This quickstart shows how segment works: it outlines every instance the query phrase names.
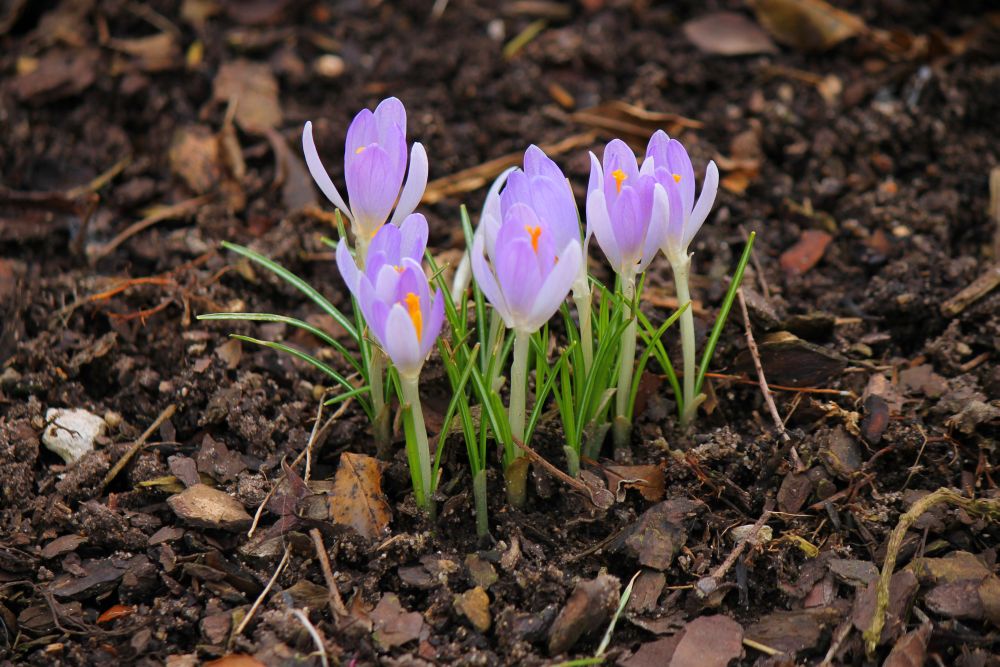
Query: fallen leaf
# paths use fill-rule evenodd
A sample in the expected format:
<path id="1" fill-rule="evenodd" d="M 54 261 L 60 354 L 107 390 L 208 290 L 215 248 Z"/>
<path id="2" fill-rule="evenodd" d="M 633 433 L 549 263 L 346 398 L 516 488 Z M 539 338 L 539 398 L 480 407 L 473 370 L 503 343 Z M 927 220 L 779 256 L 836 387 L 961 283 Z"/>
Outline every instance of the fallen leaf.
<path id="1" fill-rule="evenodd" d="M 995 575 L 989 575 L 980 585 L 977 590 L 978 596 L 983 607 L 985 616 L 995 627 L 1000 628 L 1000 579 Z"/>
<path id="2" fill-rule="evenodd" d="M 204 667 L 267 667 L 264 664 L 252 656 L 244 654 L 230 654 L 206 663 Z"/>
<path id="3" fill-rule="evenodd" d="M 658 601 L 666 582 L 666 576 L 661 572 L 647 569 L 643 569 L 640 575 L 634 582 L 632 592 L 627 605 L 626 610 L 631 613 L 642 613 L 651 611 L 657 607 Z"/>
<path id="4" fill-rule="evenodd" d="M 803 231 L 798 242 L 780 255 L 779 263 L 788 275 L 794 276 L 804 274 L 817 264 L 823 256 L 827 248 L 832 241 L 832 236 L 825 231 L 808 229 Z"/>
<path id="5" fill-rule="evenodd" d="M 981 581 L 990 575 L 990 570 L 974 555 L 965 551 L 955 551 L 942 558 L 917 558 L 906 568 L 917 575 L 922 583 L 929 583 L 938 584 L 969 580 Z"/>
<path id="6" fill-rule="evenodd" d="M 277 81 L 268 65 L 240 59 L 222 64 L 213 84 L 213 97 L 215 101 L 228 104 L 231 100 L 236 102 L 235 120 L 241 129 L 251 134 L 264 134 L 269 129 L 273 129 L 280 125 L 283 119 L 283 114 L 278 97 L 279 87 Z"/>
<path id="7" fill-rule="evenodd" d="M 839 375 L 847 365 L 847 360 L 836 353 L 821 346 L 803 340 L 784 330 L 768 334 L 758 341 L 758 349 L 761 363 L 768 381 L 776 385 L 799 387 L 812 387 L 823 386 L 833 378 Z M 737 357 L 734 364 L 734 371 L 750 374 L 755 374 L 754 362 L 748 351 L 743 351 Z"/>
<path id="8" fill-rule="evenodd" d="M 803 51 L 824 51 L 847 39 L 855 36 L 867 30 L 866 24 L 860 17 L 837 8 L 822 0 L 751 0 L 749 4 L 754 10 L 758 21 L 777 41 Z"/>
<path id="9" fill-rule="evenodd" d="M 98 623 L 104 623 L 133 614 L 136 610 L 136 606 L 117 604 L 109 608 L 98 617 L 96 621 Z"/>
<path id="10" fill-rule="evenodd" d="M 985 613 L 984 607 L 978 593 L 981 580 L 964 580 L 950 583 L 940 584 L 929 591 L 924 597 L 924 602 L 927 608 L 935 614 L 948 618 L 979 620 L 983 618 Z"/>
<path id="11" fill-rule="evenodd" d="M 790 655 L 817 646 L 825 628 L 839 622 L 843 615 L 838 608 L 830 606 L 791 611 L 776 611 L 763 617 L 756 623 L 746 629 L 745 636 L 748 638 Z"/>
<path id="12" fill-rule="evenodd" d="M 195 194 L 205 194 L 217 186 L 223 175 L 217 138 L 209 127 L 202 125 L 183 126 L 174 132 L 168 154 L 171 171 L 183 180 Z"/>
<path id="13" fill-rule="evenodd" d="M 625 660 L 619 663 L 623 667 L 662 667 L 669 664 L 681 639 L 681 635 L 675 635 L 642 644 L 634 654 Z"/>
<path id="14" fill-rule="evenodd" d="M 905 622 L 904 615 L 909 608 L 919 586 L 916 576 L 910 570 L 901 570 L 891 576 L 889 591 L 889 603 L 887 609 L 886 621 L 878 644 L 883 644 L 900 636 L 905 630 Z M 868 631 L 875 611 L 877 581 L 873 581 L 857 594 L 851 616 L 854 627 L 861 632 Z"/>
<path id="15" fill-rule="evenodd" d="M 689 516 L 701 510 L 703 505 L 684 498 L 674 498 L 657 504 L 647 510 L 638 520 L 633 531 L 626 540 L 626 546 L 636 557 L 641 564 L 661 571 L 669 568 L 676 554 L 686 542 L 687 536 L 684 520 Z"/>
<path id="16" fill-rule="evenodd" d="M 20 101 L 40 104 L 79 94 L 91 86 L 97 78 L 97 69 L 100 62 L 100 52 L 96 49 L 86 48 L 72 51 L 56 50 L 50 51 L 43 56 L 32 71 L 16 76 L 11 83 L 11 89 L 15 97 Z"/>
<path id="17" fill-rule="evenodd" d="M 904 635 L 895 645 L 881 667 L 922 667 L 925 663 L 927 643 L 933 627 L 931 623 L 925 623 L 918 628 Z"/>
<path id="18" fill-rule="evenodd" d="M 608 483 L 608 488 L 614 492 L 618 502 L 624 502 L 627 489 L 635 489 L 647 500 L 654 502 L 661 500 L 665 492 L 665 481 L 663 467 L 656 465 L 636 465 L 634 466 L 605 466 L 603 470 Z"/>
<path id="19" fill-rule="evenodd" d="M 336 523 L 353 527 L 361 536 L 372 539 L 381 536 L 387 528 L 391 518 L 391 509 L 383 494 L 381 486 L 381 465 L 375 458 L 359 454 L 344 452 L 341 456 L 332 492 L 328 499 L 331 519 Z"/>
<path id="20" fill-rule="evenodd" d="M 670 667 L 726 667 L 730 661 L 742 655 L 743 628 L 739 623 L 724 615 L 698 617 L 686 625 L 681 639 L 674 651 L 669 663 Z"/>
<path id="21" fill-rule="evenodd" d="M 295 152 L 290 149 L 284 137 L 276 131 L 270 129 L 266 134 L 274 152 L 276 165 L 275 174 L 275 184 L 280 185 L 284 206 L 291 212 L 297 211 L 309 206 L 317 205 L 316 191 L 312 179 L 307 170 L 305 165 Z"/>
<path id="22" fill-rule="evenodd" d="M 731 56 L 767 53 L 775 53 L 778 49 L 769 36 L 760 26 L 741 13 L 722 11 L 704 15 L 686 22 L 683 26 L 684 35 L 698 48 L 705 53 Z"/>
<path id="23" fill-rule="evenodd" d="M 197 484 L 181 492 L 169 497 L 167 503 L 179 518 L 191 525 L 206 528 L 227 530 L 233 532 L 239 532 L 246 529 L 250 524 L 252 519 L 240 502 L 225 492 L 203 484 Z"/>
<path id="24" fill-rule="evenodd" d="M 42 558 L 47 560 L 75 551 L 78 546 L 87 542 L 87 537 L 75 534 L 69 534 L 58 537 L 50 542 L 42 549 L 41 554 Z"/>
<path id="25" fill-rule="evenodd" d="M 370 616 L 374 626 L 376 640 L 383 648 L 393 648 L 418 639 L 424 624 L 422 615 L 418 612 L 408 612 L 402 606 L 397 596 L 393 593 L 385 593 Z"/>
<path id="26" fill-rule="evenodd" d="M 175 68 L 181 64 L 181 50 L 174 35 L 168 32 L 163 32 L 158 34 L 132 39 L 113 39 L 108 43 L 111 48 L 131 56 L 139 69 L 148 72 L 158 72 Z"/>
<path id="27" fill-rule="evenodd" d="M 604 625 L 619 602 L 620 596 L 619 592 L 620 582 L 616 577 L 602 573 L 594 579 L 582 581 L 576 585 L 572 593 L 551 627 L 548 647 L 550 655 L 557 655 L 568 651 L 583 636 Z"/>
<path id="28" fill-rule="evenodd" d="M 228 369 L 232 370 L 239 366 L 242 354 L 242 344 L 240 340 L 236 339 L 232 339 L 215 348 L 215 353 L 225 364 Z"/>

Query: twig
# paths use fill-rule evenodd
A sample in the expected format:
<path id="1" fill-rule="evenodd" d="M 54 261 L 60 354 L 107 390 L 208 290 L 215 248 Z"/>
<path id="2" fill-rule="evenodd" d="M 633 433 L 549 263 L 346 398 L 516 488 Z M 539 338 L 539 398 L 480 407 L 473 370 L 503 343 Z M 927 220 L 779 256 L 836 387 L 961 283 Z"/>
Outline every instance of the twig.
<path id="1" fill-rule="evenodd" d="M 898 554 L 907 531 L 920 516 L 934 506 L 941 503 L 947 503 L 959 506 L 968 513 L 981 515 L 994 520 L 1000 520 L 1000 499 L 973 499 L 967 498 L 949 489 L 941 488 L 915 502 L 909 510 L 901 516 L 889 539 L 884 563 L 876 589 L 876 606 L 870 626 L 863 634 L 869 657 L 873 656 L 885 623 L 885 617 L 889 601 L 889 587 Z"/>
<path id="2" fill-rule="evenodd" d="M 612 506 L 615 501 L 613 494 L 605 488 L 601 489 L 592 487 L 579 480 L 568 475 L 546 460 L 533 450 L 518 439 L 513 438 L 515 445 L 522 450 L 531 461 L 540 465 L 550 474 L 586 497 L 597 507 L 604 510 Z"/>
<path id="3" fill-rule="evenodd" d="M 748 647 L 771 656 L 783 655 L 783 652 L 779 650 L 748 638 L 744 637 L 742 643 Z"/>
<path id="4" fill-rule="evenodd" d="M 176 405 L 172 404 L 163 410 L 153 423 L 148 427 L 146 431 L 135 440 L 129 448 L 110 470 L 103 479 L 100 489 L 101 493 L 131 460 L 144 445 L 150 436 L 168 419 L 173 416 L 176 411 Z"/>
<path id="5" fill-rule="evenodd" d="M 332 571 L 321 533 L 317 528 L 312 528 L 310 532 L 324 578 L 326 582 L 329 592 L 329 603 L 333 618 L 336 624 L 338 617 L 344 617 L 348 616 L 348 612 L 341 597 L 334 574 Z"/>
<path id="6" fill-rule="evenodd" d="M 284 554 L 275 571 L 265 587 L 253 604 L 248 612 L 234 632 L 232 636 L 231 641 L 241 634 L 252 618 L 268 593 L 274 585 L 287 563 L 289 559 L 291 548 L 291 544 L 287 544 L 285 548 Z"/>
<path id="7" fill-rule="evenodd" d="M 747 546 L 755 541 L 758 534 L 770 517 L 775 503 L 772 499 L 768 499 L 765 504 L 763 513 L 743 540 L 738 543 L 733 550 L 712 574 L 699 580 L 695 586 L 696 594 L 702 598 L 706 597 L 717 589 L 721 580 L 735 563 Z"/>
<path id="8" fill-rule="evenodd" d="M 268 501 L 273 496 L 281 482 L 283 482 L 286 473 L 282 472 L 264 498 L 256 510 L 251 526 L 247 534 L 248 539 L 253 537 Z M 327 421 L 318 433 L 314 432 L 317 440 L 335 420 L 342 416 L 352 402 L 353 402 L 353 397 L 344 401 L 340 407 Z M 307 445 L 297 456 L 289 466 L 294 467 L 300 463 L 310 450 L 313 439 L 312 435 Z"/>
<path id="9" fill-rule="evenodd" d="M 833 658 L 841 646 L 843 642 L 849 635 L 853 627 L 853 620 L 849 617 L 839 625 L 834 634 L 827 652 L 823 660 L 818 667 L 831 667 Z"/>
<path id="10" fill-rule="evenodd" d="M 132 224 L 107 243 L 95 248 L 90 254 L 90 259 L 93 263 L 103 258 L 112 252 L 120 245 L 136 234 L 163 221 L 182 217 L 194 212 L 197 208 L 211 200 L 210 194 L 182 201 L 176 204 L 160 208 L 150 215 Z"/>
<path id="11" fill-rule="evenodd" d="M 322 415 L 325 402 L 326 392 L 324 391 L 318 402 L 318 406 L 317 413 L 311 433 L 305 449 L 306 455 L 306 460 L 304 477 L 304 481 L 307 482 L 310 480 L 311 472 L 312 454 L 313 446 L 320 428 L 320 424 L 322 419 Z"/>
<path id="12" fill-rule="evenodd" d="M 759 352 L 754 339 L 751 325 L 742 287 L 737 289 L 737 294 L 745 325 L 745 333 L 749 351 L 753 360 L 754 366 L 757 373 L 760 387 L 770 414 L 780 435 L 785 442 L 790 442 L 790 437 L 787 433 L 783 422 L 774 402 L 773 397 L 769 389 L 760 358 Z"/>

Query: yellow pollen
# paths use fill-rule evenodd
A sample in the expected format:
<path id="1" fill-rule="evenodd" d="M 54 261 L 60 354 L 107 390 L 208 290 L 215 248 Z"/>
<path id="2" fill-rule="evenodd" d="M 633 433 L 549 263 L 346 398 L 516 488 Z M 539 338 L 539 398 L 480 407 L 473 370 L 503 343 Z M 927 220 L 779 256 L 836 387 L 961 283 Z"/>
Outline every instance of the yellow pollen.
<path id="1" fill-rule="evenodd" d="M 409 291 L 404 298 L 405 303 L 407 310 L 415 329 L 418 341 L 420 341 L 422 334 L 422 314 L 420 309 L 419 298 L 415 293 Z"/>
<path id="2" fill-rule="evenodd" d="M 365 150 L 366 146 L 361 146 L 356 149 L 355 154 L 359 154 L 363 152 Z"/>
<path id="3" fill-rule="evenodd" d="M 537 254 L 538 250 L 538 244 L 539 238 L 542 232 L 542 228 L 539 226 L 534 226 L 525 225 L 524 230 L 529 234 L 534 252 Z"/>
<path id="4" fill-rule="evenodd" d="M 682 178 L 680 174 L 672 174 L 675 183 L 679 183 L 681 181 L 681 177 Z"/>
<path id="5" fill-rule="evenodd" d="M 399 265 L 394 265 L 394 267 L 393 267 L 397 273 L 401 273 L 404 271 L 404 267 L 403 267 Z"/>
<path id="6" fill-rule="evenodd" d="M 623 181 L 627 179 L 627 175 L 620 169 L 617 169 L 611 173 L 611 175 L 615 181 L 616 185 L 616 190 L 619 194 L 621 191 Z"/>

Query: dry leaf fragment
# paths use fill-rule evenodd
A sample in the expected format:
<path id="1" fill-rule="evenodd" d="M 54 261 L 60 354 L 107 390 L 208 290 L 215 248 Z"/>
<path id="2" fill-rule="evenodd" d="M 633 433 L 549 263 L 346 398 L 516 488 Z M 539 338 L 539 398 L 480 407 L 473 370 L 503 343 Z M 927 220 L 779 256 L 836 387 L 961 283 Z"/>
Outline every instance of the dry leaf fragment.
<path id="1" fill-rule="evenodd" d="M 843 41 L 866 31 L 868 27 L 860 17 L 832 6 L 823 0 L 751 0 L 750 5 L 754 10 L 761 25 L 774 36 L 777 41 L 803 51 L 824 51 Z"/>
<path id="2" fill-rule="evenodd" d="M 382 536 L 391 519 L 391 509 L 381 490 L 381 464 L 373 457 L 348 452 L 344 452 L 341 457 L 332 492 L 327 498 L 331 521 L 352 527 L 363 537 L 374 538 Z"/>
<path id="3" fill-rule="evenodd" d="M 283 119 L 283 114 L 278 98 L 279 87 L 277 81 L 268 65 L 240 59 L 223 64 L 214 80 L 213 100 L 227 104 L 234 99 L 236 103 L 235 121 L 241 129 L 252 134 L 261 134 L 280 125 Z"/>
<path id="4" fill-rule="evenodd" d="M 402 645 L 414 640 L 418 639 L 424 624 L 422 615 L 418 612 L 408 612 L 401 604 L 397 596 L 393 593 L 385 593 L 370 616 L 374 626 L 376 640 L 384 649 Z"/>
<path id="5" fill-rule="evenodd" d="M 97 618 L 97 623 L 104 623 L 133 614 L 136 610 L 136 606 L 117 604 L 110 607 Z"/>
<path id="6" fill-rule="evenodd" d="M 204 194 L 215 188 L 222 177 L 218 140 L 210 128 L 203 125 L 190 125 L 178 129 L 174 134 L 168 154 L 171 171 L 182 179 L 195 194 Z"/>
<path id="7" fill-rule="evenodd" d="M 654 502 L 661 500 L 665 492 L 665 481 L 663 467 L 655 465 L 638 465 L 634 466 L 605 466 L 604 472 L 610 490 L 614 491 L 617 502 L 624 502 L 627 489 L 636 489 L 647 500 Z"/>
<path id="8" fill-rule="evenodd" d="M 804 274 L 819 262 L 832 240 L 832 236 L 825 231 L 808 229 L 803 231 L 798 242 L 782 254 L 779 260 L 780 264 L 787 274 L 794 276 Z"/>
<path id="9" fill-rule="evenodd" d="M 491 623 L 491 617 L 489 609 L 489 597 L 482 587 L 477 586 L 467 591 L 454 597 L 454 603 L 456 610 L 463 614 L 479 632 L 484 633 L 489 630 Z"/>
<path id="10" fill-rule="evenodd" d="M 244 654 L 229 654 L 211 662 L 205 663 L 205 667 L 266 667 L 264 664 L 252 656 Z"/>
<path id="11" fill-rule="evenodd" d="M 669 663 L 670 667 L 726 667 L 730 661 L 742 655 L 743 628 L 739 623 L 724 615 L 698 617 L 686 625 L 681 639 L 674 651 Z"/>
<path id="12" fill-rule="evenodd" d="M 927 644 L 933 627 L 931 623 L 925 623 L 918 628 L 904 635 L 895 645 L 883 664 L 883 667 L 921 667 L 925 662 Z"/>
<path id="13" fill-rule="evenodd" d="M 168 32 L 162 32 L 157 34 L 139 38 L 121 39 L 112 39 L 109 43 L 110 47 L 133 58 L 137 67 L 145 72 L 157 72 L 171 69 L 179 66 L 181 62 L 181 50 L 174 35 Z"/>
<path id="14" fill-rule="evenodd" d="M 684 35 L 698 48 L 705 53 L 731 56 L 767 53 L 775 53 L 778 49 L 767 33 L 757 24 L 741 13 L 722 11 L 704 15 L 686 22 L 683 26 Z"/>
<path id="15" fill-rule="evenodd" d="M 49 51 L 37 62 L 37 66 L 28 72 L 16 76 L 11 83 L 10 89 L 19 101 L 35 104 L 42 104 L 78 94 L 90 87 L 97 78 L 97 71 L 100 61 L 100 50 L 86 48 L 72 51 L 56 50 Z"/>

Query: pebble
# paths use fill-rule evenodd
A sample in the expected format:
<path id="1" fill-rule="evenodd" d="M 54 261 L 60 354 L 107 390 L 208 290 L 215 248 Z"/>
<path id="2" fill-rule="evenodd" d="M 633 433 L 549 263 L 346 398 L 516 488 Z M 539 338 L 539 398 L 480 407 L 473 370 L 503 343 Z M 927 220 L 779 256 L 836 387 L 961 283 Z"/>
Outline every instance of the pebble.
<path id="1" fill-rule="evenodd" d="M 240 502 L 227 493 L 204 484 L 197 484 L 168 498 L 167 502 L 176 515 L 190 525 L 205 528 L 227 530 L 233 532 L 239 532 L 249 527 L 252 519 Z"/>
<path id="2" fill-rule="evenodd" d="M 72 464 L 89 452 L 94 450 L 94 441 L 105 432 L 107 425 L 103 418 L 83 409 L 72 409 L 50 408 L 46 413 L 46 427 L 41 438 L 45 447 L 59 455 L 68 464 Z"/>
<path id="3" fill-rule="evenodd" d="M 339 78 L 345 72 L 346 66 L 343 58 L 334 54 L 325 54 L 316 59 L 313 64 L 313 68 L 316 74 L 324 78 L 331 79 Z"/>

